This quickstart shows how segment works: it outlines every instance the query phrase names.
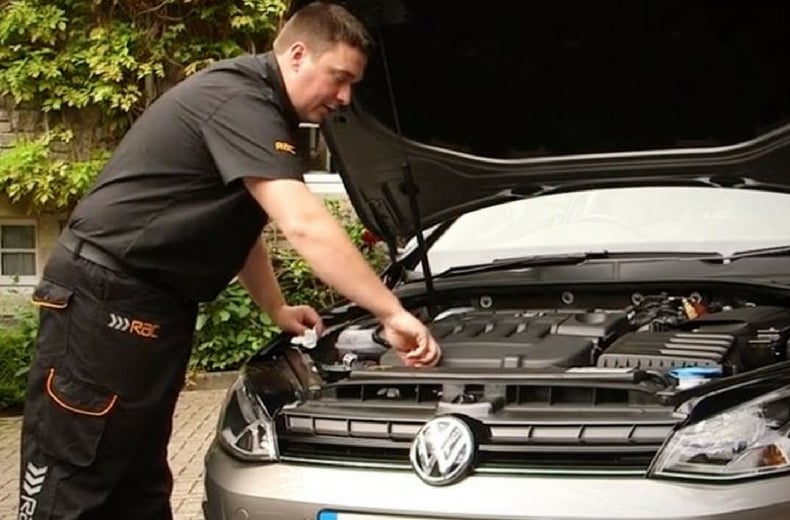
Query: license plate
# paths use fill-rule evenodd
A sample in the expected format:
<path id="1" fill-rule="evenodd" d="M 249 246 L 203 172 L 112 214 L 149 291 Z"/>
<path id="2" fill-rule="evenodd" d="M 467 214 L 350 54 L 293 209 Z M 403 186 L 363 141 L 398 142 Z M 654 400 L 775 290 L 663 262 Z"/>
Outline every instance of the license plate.
<path id="1" fill-rule="evenodd" d="M 427 518 L 407 517 L 384 515 L 374 515 L 329 511 L 324 510 L 319 513 L 317 520 L 432 520 Z"/>

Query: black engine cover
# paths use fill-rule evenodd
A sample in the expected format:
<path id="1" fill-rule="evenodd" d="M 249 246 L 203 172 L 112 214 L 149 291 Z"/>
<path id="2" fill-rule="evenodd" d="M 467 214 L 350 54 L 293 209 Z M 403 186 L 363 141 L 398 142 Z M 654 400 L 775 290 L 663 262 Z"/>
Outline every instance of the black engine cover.
<path id="1" fill-rule="evenodd" d="M 790 310 L 778 307 L 761 306 L 757 307 L 745 307 L 719 312 L 686 322 L 670 331 L 649 331 L 628 333 L 617 339 L 596 362 L 599 367 L 633 367 L 645 369 L 668 370 L 673 368 L 698 366 L 722 368 L 725 373 L 733 373 L 778 361 L 786 357 L 786 346 L 790 324 Z"/>
<path id="2" fill-rule="evenodd" d="M 625 312 L 602 312 L 546 310 L 525 312 L 511 311 L 471 311 L 448 316 L 433 322 L 430 326 L 430 330 L 443 349 L 442 367 L 482 368 L 537 368 L 583 366 L 591 364 L 594 347 L 611 339 L 629 326 Z M 381 359 L 381 364 L 397 366 L 402 364 L 395 353 L 388 352 Z"/>

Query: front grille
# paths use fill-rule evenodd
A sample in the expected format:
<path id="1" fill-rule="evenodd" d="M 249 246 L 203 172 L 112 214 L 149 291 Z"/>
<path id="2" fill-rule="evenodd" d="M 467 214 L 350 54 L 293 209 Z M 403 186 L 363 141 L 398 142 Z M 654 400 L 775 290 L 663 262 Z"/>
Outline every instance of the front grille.
<path id="1" fill-rule="evenodd" d="M 550 421 L 480 422 L 476 425 L 479 442 L 476 467 L 479 471 L 514 472 L 540 472 L 599 473 L 626 472 L 634 474 L 643 474 L 675 423 L 670 417 L 659 420 L 643 420 L 636 422 L 599 421 L 573 422 Z M 280 454 L 285 459 L 316 463 L 382 466 L 409 468 L 409 450 L 413 439 L 419 429 L 433 414 L 428 414 L 422 419 L 388 420 L 365 417 L 332 416 L 325 413 L 302 414 L 292 409 L 278 420 L 278 438 Z"/>
<path id="2" fill-rule="evenodd" d="M 505 473 L 531 471 L 536 473 L 565 471 L 569 473 L 578 472 L 590 473 L 597 472 L 604 474 L 613 471 L 639 474 L 644 473 L 655 455 L 657 448 L 635 450 L 634 452 L 605 450 L 591 452 L 577 451 L 563 451 L 567 447 L 557 446 L 545 446 L 546 451 L 523 452 L 508 450 L 497 450 L 493 445 L 480 445 L 476 468 L 484 470 L 494 470 Z M 404 469 L 409 469 L 409 443 L 403 443 L 386 447 L 342 444 L 320 444 L 290 440 L 280 440 L 280 453 L 283 458 L 315 463 L 348 464 L 375 466 L 387 466 Z"/>

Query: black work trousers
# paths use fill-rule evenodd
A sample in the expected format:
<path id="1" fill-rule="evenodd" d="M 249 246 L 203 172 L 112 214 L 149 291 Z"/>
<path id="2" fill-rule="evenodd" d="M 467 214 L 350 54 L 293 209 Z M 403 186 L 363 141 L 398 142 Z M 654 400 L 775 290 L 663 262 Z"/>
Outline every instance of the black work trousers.
<path id="1" fill-rule="evenodd" d="M 183 302 L 131 276 L 102 267 L 57 246 L 32 297 L 41 310 L 36 352 L 29 375 L 22 431 L 19 519 L 172 519 L 169 501 L 173 481 L 166 457 L 174 407 L 183 383 L 191 349 L 197 306 Z"/>

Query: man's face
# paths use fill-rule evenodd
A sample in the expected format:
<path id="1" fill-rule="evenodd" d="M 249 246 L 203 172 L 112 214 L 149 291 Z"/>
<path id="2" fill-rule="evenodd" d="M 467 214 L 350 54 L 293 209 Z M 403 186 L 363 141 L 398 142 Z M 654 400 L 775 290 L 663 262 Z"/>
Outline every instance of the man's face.
<path id="1" fill-rule="evenodd" d="M 351 102 L 351 86 L 362 79 L 367 60 L 364 54 L 357 49 L 346 44 L 339 43 L 318 55 L 300 43 L 296 43 L 289 49 L 284 76 L 287 90 L 292 103 L 301 120 L 307 122 L 319 123 L 332 111 Z"/>

